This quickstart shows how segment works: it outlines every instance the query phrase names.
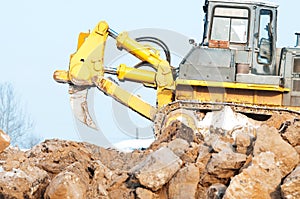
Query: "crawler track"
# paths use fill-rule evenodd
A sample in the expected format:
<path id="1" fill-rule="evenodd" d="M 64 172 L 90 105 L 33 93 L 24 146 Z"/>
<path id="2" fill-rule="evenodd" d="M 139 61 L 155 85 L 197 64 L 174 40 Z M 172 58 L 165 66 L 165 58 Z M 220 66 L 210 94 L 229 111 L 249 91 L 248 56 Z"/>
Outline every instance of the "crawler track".
<path id="1" fill-rule="evenodd" d="M 188 101 L 175 101 L 165 106 L 158 111 L 154 120 L 154 132 L 156 137 L 160 136 L 165 125 L 165 123 L 169 115 L 174 111 L 178 110 L 182 110 L 183 114 L 185 114 L 183 110 L 187 110 L 193 112 L 195 116 L 194 119 L 197 120 L 197 113 L 202 112 L 217 111 L 222 109 L 226 106 L 231 107 L 234 111 L 246 114 L 261 115 L 271 116 L 275 113 L 280 114 L 284 113 L 288 113 L 296 117 L 300 115 L 300 110 L 294 110 L 290 108 L 286 107 L 278 107 L 264 106 L 254 105 L 236 104 L 232 103 L 210 102 Z"/>

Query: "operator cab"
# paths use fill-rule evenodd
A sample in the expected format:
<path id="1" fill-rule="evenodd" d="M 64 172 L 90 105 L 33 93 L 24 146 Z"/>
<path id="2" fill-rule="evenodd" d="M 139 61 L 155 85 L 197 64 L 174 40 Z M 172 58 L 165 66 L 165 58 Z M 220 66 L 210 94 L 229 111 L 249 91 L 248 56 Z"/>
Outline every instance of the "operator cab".
<path id="1" fill-rule="evenodd" d="M 216 6 L 213 10 L 212 21 L 210 30 L 209 43 L 211 46 L 215 42 L 219 42 L 224 41 L 224 44 L 228 44 L 224 47 L 230 48 L 229 47 L 233 48 L 237 48 L 244 47 L 248 45 L 248 30 L 249 20 L 250 16 L 249 9 L 245 8 L 236 8 L 232 7 Z"/>
<path id="2" fill-rule="evenodd" d="M 185 58 L 181 64 L 181 70 L 179 78 L 194 79 L 208 81 L 238 82 L 247 83 L 280 84 L 279 69 L 276 65 L 276 41 L 277 11 L 278 5 L 269 2 L 252 0 L 206 0 L 203 9 L 205 13 L 204 26 L 203 41 L 201 45 L 193 48 Z"/>

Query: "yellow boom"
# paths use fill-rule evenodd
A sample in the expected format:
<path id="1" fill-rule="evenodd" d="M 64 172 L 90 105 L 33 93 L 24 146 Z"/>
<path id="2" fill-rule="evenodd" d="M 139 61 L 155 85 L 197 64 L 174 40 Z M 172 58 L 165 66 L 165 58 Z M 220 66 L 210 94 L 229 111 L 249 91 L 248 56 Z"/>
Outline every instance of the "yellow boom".
<path id="1" fill-rule="evenodd" d="M 119 80 L 129 80 L 139 82 L 156 87 L 157 91 L 157 104 L 159 108 L 173 101 L 173 91 L 175 87 L 171 66 L 168 62 L 160 57 L 156 50 L 148 45 L 144 45 L 130 38 L 127 32 L 125 32 L 118 34 L 111 30 L 106 22 L 101 21 L 90 34 L 81 33 L 78 40 L 78 48 L 76 52 L 70 56 L 70 60 L 69 71 L 63 71 L 59 70 L 54 72 L 54 79 L 60 83 L 68 83 L 72 86 L 87 88 L 96 86 L 100 90 L 149 119 L 153 120 L 156 112 L 156 108 L 134 95 L 121 88 L 116 84 L 110 80 L 104 77 L 104 73 L 112 73 L 116 74 Z M 112 70 L 104 67 L 104 53 L 105 45 L 108 35 L 116 39 L 116 44 L 119 49 L 124 49 L 142 61 L 147 62 L 156 70 L 156 72 L 129 67 L 124 64 L 119 65 L 116 70 Z M 90 126 L 86 121 L 86 118 L 90 118 L 88 114 L 87 107 L 82 105 L 77 115 L 78 119 Z M 84 95 L 82 98 L 87 99 Z M 76 99 L 81 97 L 76 96 Z M 82 103 L 86 103 L 84 100 Z M 77 107 L 71 107 L 75 109 Z"/>

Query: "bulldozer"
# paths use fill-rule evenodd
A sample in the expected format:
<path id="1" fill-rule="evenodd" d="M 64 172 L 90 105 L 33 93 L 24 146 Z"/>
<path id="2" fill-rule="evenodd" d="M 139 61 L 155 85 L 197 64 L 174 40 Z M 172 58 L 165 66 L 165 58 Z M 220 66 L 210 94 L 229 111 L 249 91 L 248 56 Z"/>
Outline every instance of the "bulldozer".
<path id="1" fill-rule="evenodd" d="M 88 33 L 79 33 L 77 51 L 70 56 L 69 71 L 61 70 L 55 71 L 53 76 L 57 82 L 69 84 L 69 92 L 71 96 L 71 105 L 78 120 L 92 128 L 97 128 L 88 110 L 87 99 L 89 89 L 94 87 L 153 122 L 154 136 L 159 137 L 167 126 L 173 121 L 179 119 L 197 132 L 197 123 L 207 112 L 219 110 L 227 106 L 231 107 L 234 111 L 248 115 L 256 119 L 267 118 L 276 112 L 280 113 L 287 112 L 296 115 L 300 115 L 300 33 L 296 33 L 297 43 L 295 47 L 277 48 L 277 13 L 278 5 L 271 2 L 252 0 L 206 0 L 203 7 L 205 15 L 202 41 L 198 45 L 191 40 L 191 48 L 178 66 L 174 67 L 170 65 L 170 52 L 167 45 L 158 38 L 150 37 L 130 38 L 128 32 L 117 33 L 104 21 L 99 21 L 94 30 Z M 133 67 L 124 64 L 114 67 L 104 65 L 105 45 L 108 37 L 115 39 L 117 48 L 126 51 L 142 61 Z M 144 100 L 121 87 L 105 74 L 114 75 L 121 81 L 131 81 L 141 83 L 156 90 L 156 106 L 152 106 Z M 166 55 L 163 59 L 159 51 L 150 44 L 153 43 L 159 45 L 164 51 Z M 148 70 L 137 67 L 144 64 L 150 65 L 154 70 Z"/>

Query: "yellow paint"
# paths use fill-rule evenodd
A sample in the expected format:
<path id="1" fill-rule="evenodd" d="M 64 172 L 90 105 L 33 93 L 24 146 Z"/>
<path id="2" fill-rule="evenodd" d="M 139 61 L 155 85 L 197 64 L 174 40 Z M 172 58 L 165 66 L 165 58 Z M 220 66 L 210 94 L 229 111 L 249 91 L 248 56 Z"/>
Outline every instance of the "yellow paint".
<path id="1" fill-rule="evenodd" d="M 74 84 L 79 86 L 84 85 L 92 85 L 92 78 L 95 76 L 103 76 L 104 73 L 103 68 L 103 62 L 105 45 L 108 34 L 108 28 L 109 28 L 107 23 L 101 20 L 97 25 L 93 31 L 89 35 L 81 34 L 78 40 L 79 41 L 78 45 L 79 49 L 77 51 L 71 58 L 69 68 L 69 78 Z"/>
<path id="2" fill-rule="evenodd" d="M 63 71 L 59 70 L 54 73 L 54 78 L 57 82 L 73 84 L 78 87 L 83 86 L 85 88 L 94 86 L 95 82 L 97 78 L 97 87 L 101 90 L 132 109 L 150 119 L 153 120 L 156 110 L 156 109 L 136 96 L 133 95 L 112 82 L 104 78 L 104 65 L 103 61 L 104 57 L 104 51 L 107 38 L 109 34 L 109 25 L 104 21 L 99 22 L 91 33 L 80 33 L 78 38 L 77 51 L 73 54 L 70 57 L 69 71 Z M 136 81 L 156 87 L 157 91 L 157 103 L 159 108 L 169 103 L 173 100 L 173 91 L 175 87 L 171 68 L 168 62 L 160 57 L 159 51 L 148 45 L 144 45 L 130 38 L 129 37 L 127 32 L 123 32 L 116 37 L 117 47 L 124 49 L 141 60 L 150 63 L 156 72 L 128 67 L 124 64 L 120 65 L 117 70 L 117 75 L 120 80 L 126 79 L 132 81 Z"/>
<path id="3" fill-rule="evenodd" d="M 172 122 L 178 120 L 182 122 L 187 126 L 192 129 L 193 129 L 194 132 L 197 132 L 197 120 L 196 122 L 197 117 L 195 116 L 195 112 L 183 109 L 177 109 L 179 110 L 175 110 L 169 113 L 167 117 L 165 118 L 164 125 L 162 126 L 166 127 L 170 126 Z"/>
<path id="4" fill-rule="evenodd" d="M 172 102 L 173 100 L 173 91 L 168 89 L 163 89 L 165 88 L 158 87 L 157 90 L 157 104 L 158 108 L 160 108 Z"/>
<path id="5" fill-rule="evenodd" d="M 175 86 L 172 72 L 171 67 L 167 61 L 162 59 L 157 51 L 148 45 L 143 45 L 139 43 L 129 37 L 127 32 L 124 32 L 119 34 L 119 35 L 116 39 L 118 48 L 122 48 L 127 50 L 127 51 L 141 60 L 152 64 L 153 68 L 157 70 L 155 77 L 155 83 L 157 86 L 157 99 L 158 107 L 161 107 L 171 102 L 173 97 L 173 91 L 175 90 Z M 146 80 L 153 78 L 152 74 L 149 71 L 145 76 Z M 139 72 L 136 77 L 133 78 L 131 74 L 132 79 L 136 78 L 140 79 L 141 77 Z M 121 78 L 124 75 L 120 74 Z"/>
<path id="6" fill-rule="evenodd" d="M 117 73 L 118 79 L 121 80 L 129 80 L 134 81 L 151 84 L 155 84 L 156 72 L 151 71 L 147 70 L 138 69 L 130 67 L 128 67 L 124 64 L 121 64 L 118 68 Z"/>
<path id="7" fill-rule="evenodd" d="M 228 88 L 239 89 L 258 90 L 273 91 L 284 92 L 288 92 L 291 90 L 289 89 L 274 85 L 258 84 L 239 83 L 235 82 L 217 82 L 209 81 L 193 80 L 177 79 L 176 81 L 176 85 L 185 85 L 196 86 L 213 87 Z"/>
<path id="8" fill-rule="evenodd" d="M 56 81 L 60 83 L 71 83 L 69 77 L 68 71 L 60 70 L 56 70 L 53 75 L 53 77 L 55 80 Z"/>
<path id="9" fill-rule="evenodd" d="M 202 86 L 178 85 L 176 91 L 176 99 L 181 100 L 197 100 L 203 102 L 225 102 L 243 104 L 269 105 L 276 106 L 281 106 L 284 92 L 265 90 L 238 89 L 234 88 L 210 87 Z"/>
<path id="10" fill-rule="evenodd" d="M 80 48 L 90 34 L 91 33 L 86 33 L 82 32 L 79 34 L 77 46 L 77 50 Z"/>
<path id="11" fill-rule="evenodd" d="M 118 48 L 124 49 L 136 57 L 143 61 L 147 61 L 147 62 L 152 64 L 155 69 L 158 67 L 160 62 L 163 61 L 160 57 L 159 54 L 148 45 L 143 45 L 135 40 L 130 38 L 127 32 L 121 32 L 116 39 Z"/>
<path id="12" fill-rule="evenodd" d="M 111 96 L 118 101 L 132 109 L 136 111 L 145 117 L 153 121 L 156 113 L 156 108 L 152 106 L 148 103 L 142 100 L 142 99 L 123 89 L 116 84 L 110 80 L 105 78 L 106 77 L 99 77 L 96 81 L 95 83 L 98 88 L 105 93 Z"/>

